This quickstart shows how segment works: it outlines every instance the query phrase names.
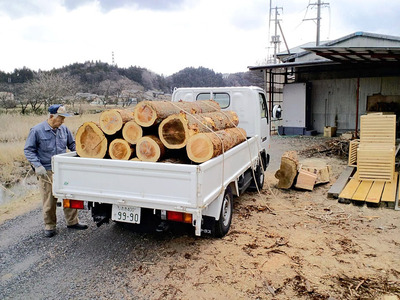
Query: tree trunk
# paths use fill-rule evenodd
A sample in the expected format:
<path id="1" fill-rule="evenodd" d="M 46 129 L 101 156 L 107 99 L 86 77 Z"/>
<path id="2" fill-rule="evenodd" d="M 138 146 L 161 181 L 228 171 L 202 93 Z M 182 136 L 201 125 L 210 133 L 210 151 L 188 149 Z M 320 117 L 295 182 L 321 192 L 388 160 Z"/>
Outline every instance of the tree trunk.
<path id="1" fill-rule="evenodd" d="M 150 136 L 145 136 L 139 139 L 136 146 L 136 153 L 139 160 L 144 161 L 156 162 L 157 161 L 163 157 L 165 153 L 165 148 L 160 139 L 157 137 L 153 135 L 148 135 Z"/>
<path id="2" fill-rule="evenodd" d="M 276 171 L 275 176 L 279 181 L 277 187 L 280 188 L 285 189 L 289 189 L 293 184 L 293 183 L 298 171 L 298 159 L 297 152 L 295 151 L 287 151 L 282 155 L 280 169 Z"/>
<path id="3" fill-rule="evenodd" d="M 220 111 L 220 107 L 218 103 L 212 100 L 205 100 L 201 101 L 189 102 L 180 101 L 182 102 L 160 101 L 142 101 L 136 105 L 133 113 L 134 115 L 134 120 L 140 125 L 144 127 L 148 127 L 154 124 L 160 123 L 164 119 L 173 114 L 176 114 L 182 112 L 187 112 L 193 114 L 216 111 Z"/>
<path id="4" fill-rule="evenodd" d="M 76 141 L 76 149 L 77 153 L 80 157 L 95 158 L 102 158 L 106 155 L 107 151 L 108 142 L 106 137 L 103 132 L 97 124 L 93 122 L 85 122 L 79 127 L 75 137 Z"/>
<path id="5" fill-rule="evenodd" d="M 101 113 L 100 118 L 100 127 L 103 131 L 104 133 L 108 135 L 112 135 L 119 131 L 123 126 L 125 123 L 133 119 L 133 113 L 130 111 L 126 110 L 110 109 L 112 110 L 107 110 Z"/>
<path id="6" fill-rule="evenodd" d="M 122 135 L 125 140 L 131 144 L 136 144 L 139 139 L 143 136 L 143 131 L 142 127 L 137 124 L 134 120 L 132 120 L 124 124 L 122 131 Z"/>
<path id="7" fill-rule="evenodd" d="M 239 122 L 237 114 L 232 111 L 217 111 L 215 112 L 203 113 L 192 115 L 184 113 L 170 115 L 162 121 L 159 127 L 159 137 L 165 146 L 170 149 L 179 149 L 184 147 L 190 137 L 196 134 L 204 132 L 217 131 L 237 126 Z"/>
<path id="8" fill-rule="evenodd" d="M 110 144 L 109 149 L 108 151 L 111 158 L 114 159 L 124 160 L 128 160 L 132 157 L 135 152 L 133 147 L 132 147 L 130 143 L 123 139 L 114 139 Z"/>
<path id="9" fill-rule="evenodd" d="M 189 138 L 188 143 L 187 141 L 186 149 L 189 159 L 196 163 L 200 163 L 204 162 L 225 152 L 237 145 L 246 140 L 246 133 L 244 129 L 240 128 L 230 128 L 214 132 L 202 133 L 196 134 Z"/>

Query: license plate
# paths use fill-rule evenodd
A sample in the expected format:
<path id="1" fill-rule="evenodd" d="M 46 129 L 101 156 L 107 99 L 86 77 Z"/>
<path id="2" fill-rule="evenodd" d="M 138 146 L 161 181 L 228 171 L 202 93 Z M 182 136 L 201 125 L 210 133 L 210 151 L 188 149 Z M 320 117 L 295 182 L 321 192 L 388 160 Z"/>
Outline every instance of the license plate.
<path id="1" fill-rule="evenodd" d="M 141 207 L 126 206 L 113 204 L 112 207 L 112 220 L 117 221 L 129 223 L 134 223 L 138 224 L 140 223 L 141 211 Z"/>

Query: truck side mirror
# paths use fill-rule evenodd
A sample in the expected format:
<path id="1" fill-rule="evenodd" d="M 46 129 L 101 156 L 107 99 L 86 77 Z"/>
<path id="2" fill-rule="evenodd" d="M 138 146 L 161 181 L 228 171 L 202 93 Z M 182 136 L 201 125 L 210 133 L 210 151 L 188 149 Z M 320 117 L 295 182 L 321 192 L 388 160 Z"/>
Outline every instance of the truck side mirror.
<path id="1" fill-rule="evenodd" d="M 280 105 L 274 105 L 272 113 L 272 117 L 277 119 L 281 118 L 282 110 Z"/>

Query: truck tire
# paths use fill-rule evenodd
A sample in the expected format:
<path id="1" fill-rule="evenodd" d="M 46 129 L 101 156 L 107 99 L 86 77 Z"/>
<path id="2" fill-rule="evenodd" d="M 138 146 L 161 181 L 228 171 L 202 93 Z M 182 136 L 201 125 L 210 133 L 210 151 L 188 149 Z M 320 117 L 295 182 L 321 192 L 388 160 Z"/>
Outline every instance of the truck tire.
<path id="1" fill-rule="evenodd" d="M 214 236 L 220 238 L 226 235 L 229 231 L 232 219 L 233 209 L 233 197 L 232 192 L 230 187 L 227 187 L 225 191 L 225 192 L 222 203 L 221 208 L 219 220 L 215 223 Z"/>
<path id="2" fill-rule="evenodd" d="M 255 178 L 253 178 L 249 188 L 250 191 L 257 191 L 257 187 L 258 187 L 258 191 L 261 191 L 263 187 L 265 178 L 265 171 L 264 173 L 263 168 L 260 164 L 258 165 L 257 165 L 255 170 L 254 172 Z"/>

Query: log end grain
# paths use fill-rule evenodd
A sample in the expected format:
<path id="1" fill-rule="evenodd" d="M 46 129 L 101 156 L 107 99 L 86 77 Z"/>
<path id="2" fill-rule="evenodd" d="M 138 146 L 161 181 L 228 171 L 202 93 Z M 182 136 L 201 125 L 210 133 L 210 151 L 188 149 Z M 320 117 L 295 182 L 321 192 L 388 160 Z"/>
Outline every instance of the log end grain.
<path id="1" fill-rule="evenodd" d="M 115 139 L 110 143 L 109 150 L 109 154 L 112 159 L 127 160 L 131 158 L 134 153 L 134 149 L 128 142 L 123 139 Z"/>
<path id="2" fill-rule="evenodd" d="M 121 129 L 123 125 L 123 121 L 121 116 L 117 109 L 110 109 L 112 110 L 107 110 L 101 113 L 100 117 L 99 122 L 100 127 L 104 133 L 108 135 L 112 135 L 114 134 Z"/>
<path id="3" fill-rule="evenodd" d="M 76 149 L 77 153 L 80 157 L 93 158 L 104 158 L 107 152 L 107 148 L 108 142 L 104 134 L 97 124 L 93 122 L 84 122 L 78 129 L 76 136 Z"/>
<path id="4" fill-rule="evenodd" d="M 157 161 L 161 158 L 162 158 L 165 152 L 165 148 L 161 141 L 158 137 L 154 136 L 145 136 L 141 138 L 137 141 L 136 148 L 136 154 L 138 158 L 142 161 L 156 162 Z"/>
<path id="5" fill-rule="evenodd" d="M 188 137 L 188 133 L 187 122 L 182 114 L 175 114 L 168 117 L 162 121 L 158 129 L 159 137 L 161 141 L 167 148 L 172 149 L 181 149 L 186 145 Z"/>
<path id="6" fill-rule="evenodd" d="M 146 127 L 148 127 L 152 125 L 156 122 L 157 118 L 157 112 L 152 108 L 151 103 L 148 102 L 150 101 L 142 101 L 136 105 L 134 110 L 133 115 L 135 122 L 141 126 Z"/>
<path id="7" fill-rule="evenodd" d="M 212 141 L 208 135 L 208 134 L 204 133 L 200 133 L 191 137 L 188 141 L 186 147 L 187 154 L 190 160 L 194 162 L 199 163 L 204 162 L 212 158 L 214 154 L 213 148 L 214 148 Z"/>
<path id="8" fill-rule="evenodd" d="M 143 130 L 141 126 L 137 124 L 134 120 L 132 120 L 124 124 L 122 131 L 122 135 L 124 139 L 128 142 L 133 145 L 137 143 L 137 142 L 143 135 Z"/>

